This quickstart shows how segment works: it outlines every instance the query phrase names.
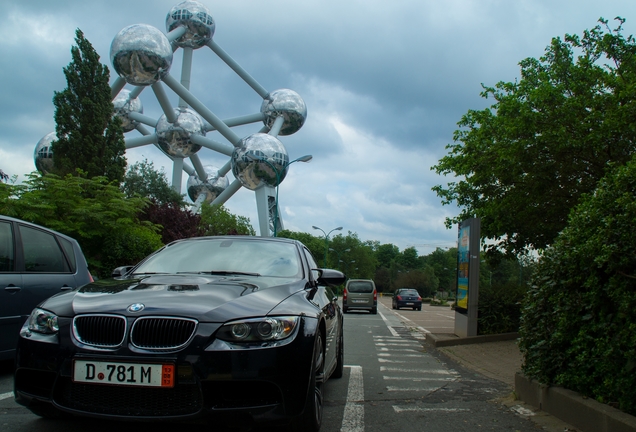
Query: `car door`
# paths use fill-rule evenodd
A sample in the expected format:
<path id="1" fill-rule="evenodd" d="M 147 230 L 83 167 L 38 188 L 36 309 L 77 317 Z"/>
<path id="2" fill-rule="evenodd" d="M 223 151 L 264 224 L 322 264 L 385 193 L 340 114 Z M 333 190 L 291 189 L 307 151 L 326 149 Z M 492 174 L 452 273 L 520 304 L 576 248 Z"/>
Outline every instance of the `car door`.
<path id="1" fill-rule="evenodd" d="M 19 331 L 24 321 L 19 305 L 24 294 L 22 290 L 22 275 L 17 271 L 15 235 L 12 222 L 6 221 L 0 221 L 0 360 L 8 359 L 13 357 L 18 337 Z"/>
<path id="2" fill-rule="evenodd" d="M 22 277 L 22 297 L 19 311 L 25 318 L 29 315 L 34 307 L 44 300 L 60 292 L 73 289 L 76 285 L 73 268 L 56 237 L 53 233 L 29 226 L 18 224 L 18 232 L 22 247 L 24 266 Z"/>
<path id="3" fill-rule="evenodd" d="M 325 364 L 330 365 L 336 361 L 337 349 L 337 338 L 340 327 L 340 317 L 337 311 L 337 296 L 327 287 L 323 286 L 319 286 L 313 300 L 321 309 L 326 321 L 326 343 Z M 305 248 L 304 252 L 310 269 L 315 269 L 319 268 L 310 251 Z M 313 279 L 317 279 L 316 274 Z"/>

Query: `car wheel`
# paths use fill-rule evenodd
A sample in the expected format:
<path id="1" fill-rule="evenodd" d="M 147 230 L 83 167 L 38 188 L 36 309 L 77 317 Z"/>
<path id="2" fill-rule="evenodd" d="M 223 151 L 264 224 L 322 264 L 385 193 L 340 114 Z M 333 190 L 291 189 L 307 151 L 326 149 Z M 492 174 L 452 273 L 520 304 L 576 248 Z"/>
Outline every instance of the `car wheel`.
<path id="1" fill-rule="evenodd" d="M 343 377 L 344 365 L 344 342 L 343 331 L 342 326 L 340 330 L 340 335 L 338 339 L 338 344 L 337 363 L 336 367 L 330 378 L 334 378 L 337 379 Z"/>
<path id="2" fill-rule="evenodd" d="M 417 311 L 417 307 L 413 307 L 414 312 L 416 309 Z"/>
<path id="3" fill-rule="evenodd" d="M 374 307 L 371 312 L 373 314 L 377 314 L 377 307 Z"/>
<path id="4" fill-rule="evenodd" d="M 392 309 L 394 309 L 395 311 L 396 307 L 395 304 L 392 304 Z"/>
<path id="5" fill-rule="evenodd" d="M 422 309 L 421 305 L 420 307 L 417 308 L 418 311 L 421 311 Z"/>
<path id="6" fill-rule="evenodd" d="M 324 370 L 324 349 L 322 336 L 319 331 L 316 337 L 314 351 L 314 359 L 312 367 L 311 384 L 307 396 L 304 409 L 302 414 L 292 426 L 290 430 L 296 432 L 318 432 L 321 427 L 323 411 L 323 387 L 325 379 Z"/>
<path id="7" fill-rule="evenodd" d="M 343 313 L 347 313 L 348 312 L 348 308 L 344 307 L 343 308 Z"/>

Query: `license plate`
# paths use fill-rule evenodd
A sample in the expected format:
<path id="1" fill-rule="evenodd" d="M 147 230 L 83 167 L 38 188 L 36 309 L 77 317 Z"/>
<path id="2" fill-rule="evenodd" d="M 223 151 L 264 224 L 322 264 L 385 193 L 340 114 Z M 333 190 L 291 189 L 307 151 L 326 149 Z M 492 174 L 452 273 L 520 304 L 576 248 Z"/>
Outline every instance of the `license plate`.
<path id="1" fill-rule="evenodd" d="M 412 302 L 407 302 L 406 305 L 414 305 L 414 303 Z"/>
<path id="2" fill-rule="evenodd" d="M 353 300 L 353 303 L 367 303 L 367 300 L 363 300 L 364 299 L 360 300 Z"/>
<path id="3" fill-rule="evenodd" d="M 175 366 L 172 364 L 152 364 L 130 363 L 111 362 L 83 360 L 74 360 L 73 382 L 75 382 L 115 385 L 122 385 L 142 387 L 159 387 L 170 388 L 174 387 L 175 377 Z"/>

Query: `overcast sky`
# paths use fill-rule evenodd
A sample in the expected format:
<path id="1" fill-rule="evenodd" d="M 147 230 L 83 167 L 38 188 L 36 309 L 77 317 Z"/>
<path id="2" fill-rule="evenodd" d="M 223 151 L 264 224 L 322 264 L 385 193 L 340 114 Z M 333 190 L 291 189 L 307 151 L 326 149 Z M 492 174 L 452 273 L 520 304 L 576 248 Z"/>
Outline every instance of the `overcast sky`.
<path id="1" fill-rule="evenodd" d="M 481 109 L 493 102 L 480 98 L 481 86 L 518 79 L 521 59 L 542 56 L 552 37 L 579 33 L 596 25 L 600 16 L 610 20 L 617 16 L 626 17 L 625 34 L 636 34 L 636 2 L 632 0 L 384 0 L 293 0 L 202 0 L 216 22 L 214 40 L 267 90 L 289 88 L 300 94 L 308 107 L 308 118 L 302 129 L 292 136 L 280 136 L 291 160 L 310 153 L 314 159 L 309 163 L 293 163 L 278 193 L 285 229 L 323 235 L 311 226 L 315 225 L 327 231 L 340 226 L 362 239 L 395 244 L 402 250 L 415 244 L 421 256 L 438 247 L 454 246 L 458 228 L 446 229 L 443 220 L 458 213 L 454 206 L 443 206 L 431 187 L 452 180 L 437 175 L 429 168 L 444 156 L 462 115 L 470 109 Z M 33 152 L 39 140 L 54 129 L 52 94 L 67 87 L 62 68 L 68 65 L 77 27 L 82 30 L 111 71 L 111 83 L 117 76 L 110 62 L 110 45 L 117 32 L 130 25 L 144 23 L 166 32 L 165 17 L 178 0 L 4 0 L 0 44 L 2 98 L 0 102 L 0 169 L 23 180 L 25 174 L 35 170 Z M 193 52 L 191 91 L 220 119 L 257 113 L 263 100 L 206 46 Z M 225 205 L 232 213 L 248 217 L 259 233 L 254 192 L 242 187 Z M 126 151 L 129 165 L 147 158 L 172 178 L 172 162 L 151 145 Z M 145 114 L 156 119 L 161 115 L 153 91 L 147 90 L 140 95 Z M 204 165 L 224 166 L 228 157 L 203 148 L 198 154 Z M 262 125 L 254 124 L 236 129 L 240 137 L 257 132 Z M 181 50 L 177 51 L 170 74 L 179 79 Z M 169 97 L 176 107 L 178 98 L 168 89 Z M 135 130 L 126 135 L 127 139 L 141 135 Z M 183 194 L 188 177 L 183 173 Z"/>

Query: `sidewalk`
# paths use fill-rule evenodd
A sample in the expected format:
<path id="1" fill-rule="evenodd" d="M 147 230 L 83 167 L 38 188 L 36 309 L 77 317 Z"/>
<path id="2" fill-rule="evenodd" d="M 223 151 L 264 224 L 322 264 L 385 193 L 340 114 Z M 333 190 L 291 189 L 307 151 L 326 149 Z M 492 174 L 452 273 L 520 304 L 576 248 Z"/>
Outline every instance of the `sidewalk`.
<path id="1" fill-rule="evenodd" d="M 411 314 L 396 312 L 406 326 L 425 335 L 426 342 L 435 349 L 466 368 L 504 383 L 510 387 L 510 396 L 496 401 L 507 406 L 518 414 L 531 420 L 545 431 L 555 432 L 636 432 L 636 418 L 609 406 L 584 397 L 577 393 L 558 387 L 547 387 L 527 378 L 521 373 L 522 357 L 517 344 L 518 333 L 460 338 L 454 334 L 454 314 L 440 313 L 440 308 L 424 304 L 422 308 L 423 316 Z M 446 323 L 439 324 L 439 318 L 436 322 L 438 326 L 426 328 L 431 322 L 424 318 L 426 314 L 446 318 Z M 381 297 L 382 304 L 391 310 L 391 298 Z"/>

